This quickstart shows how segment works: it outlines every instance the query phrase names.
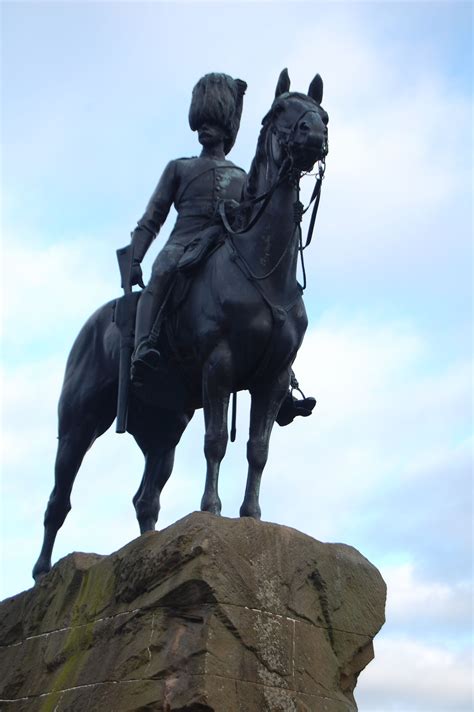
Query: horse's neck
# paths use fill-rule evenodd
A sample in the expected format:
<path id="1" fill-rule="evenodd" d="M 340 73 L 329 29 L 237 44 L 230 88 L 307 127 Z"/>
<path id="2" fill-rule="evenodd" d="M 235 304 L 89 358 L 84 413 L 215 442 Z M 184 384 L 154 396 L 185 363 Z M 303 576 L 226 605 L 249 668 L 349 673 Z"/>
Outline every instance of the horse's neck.
<path id="1" fill-rule="evenodd" d="M 252 272 L 260 277 L 268 274 L 268 277 L 260 282 L 261 286 L 270 297 L 280 302 L 291 299 L 295 293 L 298 250 L 298 243 L 294 220 L 294 205 L 296 198 L 296 190 L 289 180 L 285 180 L 274 192 L 269 203 L 253 228 L 237 240 L 237 247 L 244 256 Z M 259 196 L 268 192 L 278 182 L 279 168 L 267 156 L 258 165 L 254 186 L 255 194 Z M 252 217 L 259 211 L 261 203 L 257 203 L 254 208 Z"/>

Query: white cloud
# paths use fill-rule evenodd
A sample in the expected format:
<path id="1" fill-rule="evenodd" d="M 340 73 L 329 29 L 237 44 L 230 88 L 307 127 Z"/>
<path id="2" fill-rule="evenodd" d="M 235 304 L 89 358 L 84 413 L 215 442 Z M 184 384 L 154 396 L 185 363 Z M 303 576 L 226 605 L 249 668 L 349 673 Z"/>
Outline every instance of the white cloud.
<path id="1" fill-rule="evenodd" d="M 40 235 L 21 235 L 9 233 L 5 235 L 5 243 L 3 253 L 3 282 L 2 287 L 4 298 L 3 326 L 8 347 L 34 348 L 35 344 L 43 346 L 65 333 L 70 337 L 77 331 L 81 319 L 85 320 L 100 304 L 120 294 L 118 269 L 112 249 L 108 255 L 110 243 L 106 238 L 98 246 L 91 237 L 72 238 L 70 243 L 62 242 L 46 246 Z M 30 356 L 27 350 L 22 357 Z M 112 280 L 116 275 L 115 284 Z"/>
<path id="2" fill-rule="evenodd" d="M 364 475 L 355 487 L 363 487 L 367 479 L 378 478 L 406 460 L 433 453 L 433 443 L 443 448 L 455 438 L 459 427 L 468 427 L 470 414 L 470 364 L 463 362 L 450 364 L 441 370 L 432 366 L 429 342 L 408 322 L 390 323 L 357 318 L 345 320 L 328 313 L 307 335 L 295 365 L 295 370 L 304 390 L 315 395 L 319 399 L 314 416 L 283 432 L 281 439 L 289 442 L 300 441 L 296 451 L 306 452 L 309 448 L 314 454 L 315 465 L 330 443 L 331 457 L 346 458 L 349 450 L 374 453 L 368 469 L 365 456 L 360 468 Z"/>
<path id="3" fill-rule="evenodd" d="M 2 450 L 4 467 L 20 466 L 25 460 L 25 447 L 27 443 L 32 457 L 36 460 L 51 452 L 50 442 L 56 438 L 56 405 L 59 395 L 65 363 L 58 357 L 52 357 L 37 363 L 31 363 L 11 368 L 3 368 L 1 374 L 2 389 L 3 435 Z M 9 487 L 8 479 L 4 483 L 5 488 Z"/>
<path id="4" fill-rule="evenodd" d="M 423 626 L 429 625 L 438 630 L 438 637 L 443 637 L 440 628 L 453 623 L 460 623 L 464 629 L 469 626 L 472 616 L 472 600 L 471 583 L 468 569 L 465 573 L 467 580 L 452 583 L 447 576 L 440 581 L 428 581 L 420 578 L 413 563 L 409 562 L 394 566 L 382 567 L 382 573 L 388 589 L 388 594 L 386 616 L 392 630 L 401 624 L 406 631 L 414 625 Z"/>
<path id="5" fill-rule="evenodd" d="M 375 659 L 362 674 L 355 696 L 360 708 L 372 712 L 470 712 L 472 708 L 472 660 L 468 650 L 454 652 L 440 645 L 428 645 L 412 638 L 385 638 L 381 636 L 375 640 Z"/>

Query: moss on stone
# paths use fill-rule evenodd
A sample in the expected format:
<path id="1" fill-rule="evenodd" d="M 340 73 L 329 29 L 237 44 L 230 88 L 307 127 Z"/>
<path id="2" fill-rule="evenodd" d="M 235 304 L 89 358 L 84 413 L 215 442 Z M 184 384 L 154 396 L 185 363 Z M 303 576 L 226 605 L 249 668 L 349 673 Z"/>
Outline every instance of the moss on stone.
<path id="1" fill-rule="evenodd" d="M 78 676 L 86 661 L 93 644 L 95 621 L 97 614 L 104 610 L 110 602 L 113 595 L 115 581 L 112 567 L 101 564 L 93 567 L 86 572 L 74 604 L 71 619 L 71 626 L 67 635 L 61 654 L 65 660 L 55 678 L 51 691 L 41 707 L 40 712 L 53 712 L 64 690 L 75 686 Z"/>

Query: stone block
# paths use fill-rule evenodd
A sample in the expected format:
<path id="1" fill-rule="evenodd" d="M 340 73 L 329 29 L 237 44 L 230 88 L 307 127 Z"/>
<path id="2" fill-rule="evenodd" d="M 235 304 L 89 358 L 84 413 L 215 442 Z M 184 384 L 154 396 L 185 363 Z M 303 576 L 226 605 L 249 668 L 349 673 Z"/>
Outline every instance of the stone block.
<path id="1" fill-rule="evenodd" d="M 146 712 L 353 712 L 357 709 L 353 694 L 359 673 L 373 657 L 373 639 L 384 622 L 385 585 L 379 573 L 357 550 L 342 544 L 323 544 L 293 529 L 249 519 L 227 519 L 196 512 L 164 530 L 143 535 L 110 556 L 74 553 L 58 562 L 37 586 L 0 604 L 0 709 L 9 712 Z"/>

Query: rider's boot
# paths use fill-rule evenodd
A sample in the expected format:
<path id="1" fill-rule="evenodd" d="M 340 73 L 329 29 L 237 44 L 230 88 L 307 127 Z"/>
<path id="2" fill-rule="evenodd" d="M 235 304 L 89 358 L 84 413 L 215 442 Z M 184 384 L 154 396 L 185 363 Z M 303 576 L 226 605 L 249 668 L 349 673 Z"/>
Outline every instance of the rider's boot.
<path id="1" fill-rule="evenodd" d="M 316 399 L 312 397 L 305 397 L 299 386 L 297 379 L 293 371 L 291 371 L 290 389 L 285 398 L 281 406 L 277 416 L 276 421 L 280 426 L 285 426 L 293 422 L 294 418 L 298 416 L 307 417 L 311 415 L 316 403 Z M 298 399 L 293 396 L 293 390 L 296 390 L 303 396 L 302 399 Z"/>
<path id="2" fill-rule="evenodd" d="M 294 418 L 298 416 L 307 417 L 312 414 L 312 412 L 316 404 L 316 400 L 312 397 L 308 397 L 301 399 L 296 399 L 291 392 L 288 392 L 281 406 L 277 416 L 276 421 L 280 426 L 285 426 L 293 422 Z"/>
<path id="3" fill-rule="evenodd" d="M 164 303 L 167 296 L 172 275 L 161 275 L 160 280 L 151 280 L 148 286 L 143 290 L 138 304 L 135 331 L 135 350 L 132 356 L 131 381 L 137 385 L 142 385 L 149 370 L 156 370 L 160 367 L 162 359 L 156 343 L 159 329 L 155 331 L 153 340 L 150 339 L 150 333 L 160 309 Z"/>

